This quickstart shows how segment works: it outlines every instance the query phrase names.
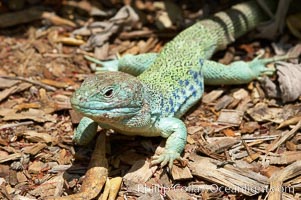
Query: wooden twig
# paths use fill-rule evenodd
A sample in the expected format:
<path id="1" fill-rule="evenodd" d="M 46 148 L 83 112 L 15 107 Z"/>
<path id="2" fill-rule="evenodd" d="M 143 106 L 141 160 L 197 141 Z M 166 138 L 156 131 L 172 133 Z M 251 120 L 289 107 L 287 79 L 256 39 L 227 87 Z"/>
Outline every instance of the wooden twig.
<path id="1" fill-rule="evenodd" d="M 223 166 L 223 163 L 217 160 L 199 156 L 195 154 L 193 154 L 188 157 L 195 162 L 189 163 L 189 167 L 191 171 L 194 176 L 200 177 L 210 182 L 219 184 L 221 188 L 226 188 L 232 191 L 238 192 L 248 196 L 251 196 L 262 193 L 266 191 L 268 187 L 268 180 L 266 177 L 247 169 L 243 169 L 235 167 L 231 165 L 227 165 Z"/>
<path id="2" fill-rule="evenodd" d="M 107 199 L 110 200 L 115 200 L 117 196 L 121 186 L 122 182 L 122 178 L 120 177 L 116 177 L 114 178 L 113 178 L 109 181 L 111 182 L 110 184 L 110 188 L 109 195 Z"/>
<path id="3" fill-rule="evenodd" d="M 33 121 L 24 121 L 26 122 L 21 122 L 17 123 L 7 124 L 0 126 L 0 130 L 4 129 L 13 128 L 18 126 L 27 125 L 33 124 Z"/>
<path id="4" fill-rule="evenodd" d="M 107 160 L 105 156 L 106 153 L 105 148 L 106 147 L 105 142 L 105 138 L 106 138 L 105 134 L 100 134 L 97 139 L 96 145 L 90 161 L 89 168 L 87 172 L 79 193 L 63 197 L 55 198 L 52 199 L 55 200 L 68 200 L 87 199 L 85 200 L 93 199 L 98 196 L 103 187 L 104 186 L 108 176 L 108 164 Z"/>
<path id="5" fill-rule="evenodd" d="M 300 121 L 301 121 L 301 116 L 297 116 L 293 117 L 280 123 L 280 125 L 276 128 L 279 129 L 280 129 L 289 125 L 296 124 Z"/>
<path id="6" fill-rule="evenodd" d="M 266 151 L 268 152 L 273 151 L 286 141 L 294 135 L 301 127 L 301 121 L 298 122 L 298 123 L 293 129 L 288 132 L 287 132 L 279 138 L 279 139 L 268 146 Z"/>
<path id="7" fill-rule="evenodd" d="M 7 76 L 1 75 L 0 78 L 3 78 L 13 80 L 19 80 L 23 81 L 36 85 L 40 86 L 48 90 L 52 91 L 56 91 L 56 88 L 53 87 L 45 84 L 38 81 L 28 79 L 23 77 L 19 77 Z"/>
<path id="8" fill-rule="evenodd" d="M 268 200 L 281 200 L 282 198 L 282 194 L 284 191 L 284 189 L 282 185 L 284 181 L 299 175 L 301 174 L 301 161 L 296 161 L 296 162 L 273 174 L 271 178 L 270 179 L 270 190 L 268 196 Z"/>

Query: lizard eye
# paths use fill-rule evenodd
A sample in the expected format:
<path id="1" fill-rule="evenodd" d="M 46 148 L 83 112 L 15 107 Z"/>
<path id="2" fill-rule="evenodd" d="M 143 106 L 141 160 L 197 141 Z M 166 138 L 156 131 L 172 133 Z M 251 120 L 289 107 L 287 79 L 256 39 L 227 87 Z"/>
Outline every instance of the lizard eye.
<path id="1" fill-rule="evenodd" d="M 113 89 L 109 89 L 105 91 L 104 94 L 105 97 L 112 97 L 113 95 Z"/>

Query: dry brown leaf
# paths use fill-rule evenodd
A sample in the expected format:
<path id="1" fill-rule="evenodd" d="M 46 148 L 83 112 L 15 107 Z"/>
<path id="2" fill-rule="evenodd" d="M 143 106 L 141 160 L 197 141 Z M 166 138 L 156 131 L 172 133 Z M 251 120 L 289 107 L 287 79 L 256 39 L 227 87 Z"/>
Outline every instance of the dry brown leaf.
<path id="1" fill-rule="evenodd" d="M 139 18 L 135 11 L 129 6 L 124 6 L 117 12 L 115 16 L 111 18 L 107 21 L 97 22 L 91 23 L 88 27 L 84 27 L 74 31 L 73 34 L 76 35 L 86 34 L 88 29 L 88 33 L 92 33 L 91 37 L 89 39 L 86 44 L 82 45 L 82 48 L 86 50 L 87 51 L 94 49 L 96 47 L 100 47 L 106 43 L 111 36 L 112 35 L 118 31 L 120 31 L 120 28 L 127 29 L 131 29 L 138 22 Z"/>
<path id="2" fill-rule="evenodd" d="M 281 92 L 279 86 L 280 85 L 278 85 L 272 81 L 269 77 L 265 76 L 266 77 L 263 77 L 260 81 L 262 87 L 266 94 L 269 98 L 281 98 Z"/>
<path id="3" fill-rule="evenodd" d="M 300 84 L 301 82 L 299 78 L 301 74 L 301 65 L 282 61 L 282 62 L 278 61 L 276 64 L 277 74 L 278 75 L 277 79 L 278 83 L 274 82 L 267 77 L 263 77 L 261 80 L 262 87 L 267 95 L 271 98 L 280 98 L 283 102 L 287 102 L 294 101 L 301 96 L 301 88 Z M 301 53 L 301 44 L 296 44 L 291 48 L 287 50 L 282 50 L 285 49 L 284 44 L 280 43 L 281 44 L 274 44 L 274 50 L 279 53 L 286 54 L 290 58 L 295 59 L 294 61 L 296 62 Z"/>
<path id="4" fill-rule="evenodd" d="M 293 101 L 297 99 L 301 96 L 301 78 L 300 80 L 301 74 L 301 64 L 295 64 L 283 62 L 279 62 L 278 64 L 277 62 L 277 70 L 279 86 L 281 91 L 281 97 L 284 103 L 285 102 Z"/>

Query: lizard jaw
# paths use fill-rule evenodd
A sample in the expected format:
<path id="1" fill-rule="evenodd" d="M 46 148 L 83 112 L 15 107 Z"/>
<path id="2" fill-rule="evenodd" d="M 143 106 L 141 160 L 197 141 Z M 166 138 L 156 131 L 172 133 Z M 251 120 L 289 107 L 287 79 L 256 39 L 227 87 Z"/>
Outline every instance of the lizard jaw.
<path id="1" fill-rule="evenodd" d="M 136 107 L 131 107 L 113 108 L 101 108 L 85 107 L 80 105 L 72 104 L 73 109 L 74 109 L 79 112 L 85 116 L 90 117 L 101 119 L 110 119 L 124 117 L 129 117 L 137 114 L 140 110 L 140 108 Z"/>

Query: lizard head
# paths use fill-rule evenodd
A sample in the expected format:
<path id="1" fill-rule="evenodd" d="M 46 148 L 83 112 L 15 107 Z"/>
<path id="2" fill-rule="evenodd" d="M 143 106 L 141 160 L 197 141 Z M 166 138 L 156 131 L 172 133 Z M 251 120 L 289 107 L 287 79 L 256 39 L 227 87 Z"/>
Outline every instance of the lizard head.
<path id="1" fill-rule="evenodd" d="M 71 99 L 71 104 L 74 109 L 85 116 L 93 119 L 98 122 L 107 122 L 114 121 L 129 118 L 137 114 L 142 109 L 144 105 L 143 90 L 143 85 L 140 80 L 133 76 L 122 72 L 113 72 L 105 71 L 95 75 L 87 78 L 82 84 L 80 88 L 75 91 Z"/>

